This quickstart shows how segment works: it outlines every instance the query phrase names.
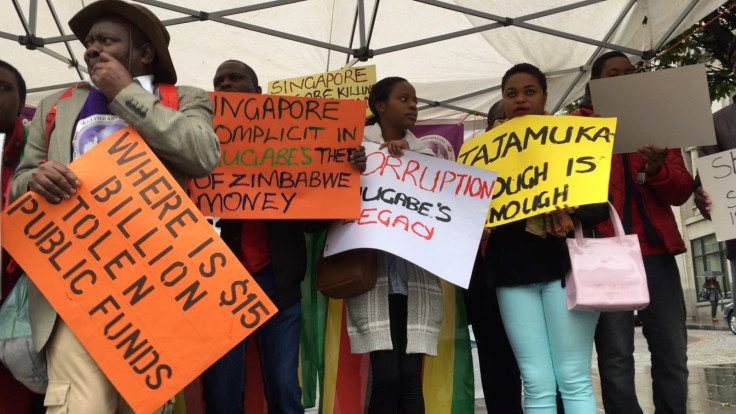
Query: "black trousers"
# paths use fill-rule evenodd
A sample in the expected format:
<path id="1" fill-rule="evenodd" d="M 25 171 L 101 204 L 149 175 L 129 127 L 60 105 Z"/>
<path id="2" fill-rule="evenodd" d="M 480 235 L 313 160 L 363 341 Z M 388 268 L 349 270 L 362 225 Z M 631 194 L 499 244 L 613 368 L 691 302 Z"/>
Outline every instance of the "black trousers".
<path id="1" fill-rule="evenodd" d="M 423 414 L 425 410 L 422 388 L 422 366 L 424 354 L 406 354 L 407 336 L 407 296 L 399 294 L 391 294 L 389 298 L 389 312 L 393 350 L 370 352 L 370 359 L 372 374 L 372 388 L 368 412 L 370 414 Z"/>
<path id="2" fill-rule="evenodd" d="M 482 257 L 478 255 L 476 260 L 468 290 L 465 295 L 467 316 L 472 326 L 477 346 L 478 360 L 486 408 L 489 414 L 523 414 L 521 398 L 521 385 L 520 372 L 514 354 L 507 337 L 498 305 L 495 288 L 489 287 L 486 281 L 486 274 Z"/>
<path id="3" fill-rule="evenodd" d="M 638 311 L 642 326 L 642 332 L 646 339 L 651 353 L 651 368 L 653 400 L 656 414 L 685 413 L 687 409 L 688 380 L 686 310 L 679 272 L 673 255 L 663 254 L 659 255 L 647 255 L 643 256 L 651 302 L 646 309 Z M 596 329 L 595 342 L 597 352 L 603 403 L 606 413 L 627 414 L 639 414 L 643 412 L 638 402 L 635 384 L 634 337 L 634 324 L 633 311 L 602 312 Z"/>

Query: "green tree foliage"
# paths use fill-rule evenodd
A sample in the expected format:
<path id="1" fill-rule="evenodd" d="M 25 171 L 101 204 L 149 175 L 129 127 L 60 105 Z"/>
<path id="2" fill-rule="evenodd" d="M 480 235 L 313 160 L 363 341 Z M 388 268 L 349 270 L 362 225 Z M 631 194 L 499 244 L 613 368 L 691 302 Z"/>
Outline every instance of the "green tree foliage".
<path id="1" fill-rule="evenodd" d="M 706 67 L 711 100 L 718 100 L 729 96 L 736 88 L 736 77 L 732 72 L 727 54 L 729 45 L 734 36 L 733 32 L 736 28 L 736 8 L 726 11 L 736 4 L 736 0 L 730 0 L 708 15 L 677 38 L 657 51 L 657 58 L 649 62 L 643 62 L 646 67 L 654 70 L 703 63 Z"/>
<path id="2" fill-rule="evenodd" d="M 715 101 L 728 97 L 736 88 L 736 77 L 733 72 L 727 55 L 729 45 L 733 38 L 736 25 L 736 0 L 729 0 L 679 36 L 655 52 L 655 58 L 648 61 L 642 61 L 637 64 L 638 69 L 643 66 L 645 70 L 656 70 L 702 63 L 706 65 L 707 79 L 711 100 Z M 576 111 L 580 104 L 580 98 L 560 110 L 560 113 L 568 113 Z"/>

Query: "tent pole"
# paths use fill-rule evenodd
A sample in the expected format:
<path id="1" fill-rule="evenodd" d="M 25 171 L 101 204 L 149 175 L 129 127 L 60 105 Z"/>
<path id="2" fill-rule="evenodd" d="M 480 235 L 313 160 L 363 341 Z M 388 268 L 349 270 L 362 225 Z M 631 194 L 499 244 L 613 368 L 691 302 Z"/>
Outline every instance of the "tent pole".
<path id="1" fill-rule="evenodd" d="M 352 50 L 341 46 L 271 29 L 242 22 L 224 17 L 225 14 L 233 14 L 273 7 L 304 1 L 306 0 L 279 0 L 217 12 L 210 13 L 203 11 L 199 11 L 169 4 L 156 0 L 136 0 L 140 3 L 173 11 L 189 15 L 200 20 L 208 20 L 239 28 L 289 40 L 343 53 L 348 54 L 353 54 Z M 190 18 L 183 19 L 174 19 L 171 21 L 164 21 L 164 25 L 169 25 L 181 22 Z"/>
<path id="2" fill-rule="evenodd" d="M 418 102 L 427 104 L 426 106 L 420 107 L 419 106 L 418 111 L 439 107 L 447 108 L 461 112 L 472 114 L 478 112 L 467 108 L 466 108 L 444 103 L 442 102 L 430 100 L 417 97 Z"/>
<path id="3" fill-rule="evenodd" d="M 691 0 L 688 6 L 680 15 L 673 24 L 672 24 L 653 49 L 655 51 L 660 49 L 664 45 L 675 30 L 682 22 L 693 9 L 695 7 L 699 0 Z"/>
<path id="4" fill-rule="evenodd" d="M 360 48 L 362 49 L 366 47 L 365 19 L 365 15 L 364 4 L 363 0 L 357 0 L 358 14 L 359 39 Z"/>
<path id="5" fill-rule="evenodd" d="M 73 51 L 68 41 L 63 41 L 72 63 L 71 64 L 75 69 L 80 80 L 84 79 L 83 71 L 79 64 L 79 62 L 75 56 Z M 51 0 L 47 0 L 47 4 L 50 12 L 60 34 L 65 35 L 64 27 L 62 25 L 59 18 Z M 85 68 L 84 72 L 86 72 Z"/>
<path id="6" fill-rule="evenodd" d="M 79 82 L 67 82 L 69 83 L 64 83 L 60 84 L 44 86 L 45 87 L 31 88 L 27 89 L 27 93 L 31 94 L 32 93 L 36 93 L 48 91 L 58 90 L 63 88 L 67 88 L 71 86 L 75 85 Z"/>
<path id="7" fill-rule="evenodd" d="M 350 33 L 350 38 L 348 46 L 352 49 L 353 47 L 353 43 L 355 35 L 356 25 L 357 27 L 358 11 L 358 7 L 356 3 L 356 8 Z M 350 61 L 350 59 L 351 55 L 349 54 L 347 55 L 346 56 L 346 64 L 347 66 Z"/>
<path id="8" fill-rule="evenodd" d="M 37 47 L 36 50 L 40 51 L 66 64 L 71 66 L 75 64 L 76 63 L 69 58 L 59 53 L 45 47 Z"/>
<path id="9" fill-rule="evenodd" d="M 556 30 L 550 29 L 535 25 L 524 23 L 515 24 L 516 26 L 546 34 L 571 40 L 583 43 L 620 51 L 637 56 L 641 56 L 647 52 L 623 46 L 584 37 Z"/>
<path id="10" fill-rule="evenodd" d="M 234 8 L 211 12 L 201 11 L 187 8 L 155 0 L 135 0 L 136 2 L 188 15 L 188 17 L 177 18 L 163 21 L 165 26 L 180 24 L 197 21 L 211 20 L 214 17 L 223 17 L 231 15 L 240 14 L 276 7 L 302 2 L 307 0 L 276 0 L 247 6 L 243 6 Z"/>
<path id="11" fill-rule="evenodd" d="M 429 5 L 496 21 L 496 22 L 464 30 L 405 43 L 384 48 L 374 51 L 374 55 L 384 54 L 423 45 L 481 32 L 483 32 L 509 25 L 509 22 L 521 22 L 564 12 L 580 7 L 590 5 L 603 0 L 589 0 L 555 8 L 540 12 L 518 17 L 514 19 L 497 16 L 457 6 L 452 6 L 446 3 L 442 3 L 431 0 L 413 0 L 415 1 Z"/>
<path id="12" fill-rule="evenodd" d="M 347 54 L 353 54 L 354 50 L 345 47 L 296 35 L 246 23 L 222 17 L 212 17 L 210 20 L 227 25 L 244 29 L 288 40 L 336 51 Z"/>
<path id="13" fill-rule="evenodd" d="M 574 82 L 570 84 L 565 92 L 554 106 L 552 113 L 556 113 L 561 107 L 563 103 L 571 93 L 577 83 L 592 64 L 599 54 L 603 49 L 602 47 L 598 47 L 591 55 L 586 64 L 581 69 Z M 608 42 L 613 35 L 618 29 L 620 25 L 638 0 L 629 0 L 628 4 L 624 8 L 603 39 L 604 41 Z"/>
<path id="14" fill-rule="evenodd" d="M 472 110 L 452 105 L 451 103 L 498 90 L 501 86 L 499 85 L 494 86 L 441 101 L 436 101 L 425 99 L 417 99 L 421 102 L 429 105 L 418 108 L 420 110 L 436 107 L 443 107 L 469 113 L 475 112 Z M 577 67 L 547 72 L 544 75 L 548 77 L 559 75 L 561 75 L 578 72 L 580 77 L 586 67 Z"/>
<path id="15" fill-rule="evenodd" d="M 19 42 L 19 36 L 14 34 L 9 33 L 0 31 L 0 38 L 2 38 L 15 42 Z"/>
<path id="16" fill-rule="evenodd" d="M 380 0 L 376 0 L 376 2 L 374 5 L 373 11 L 371 19 L 371 23 L 368 32 L 367 36 L 366 47 L 369 48 L 370 46 L 371 41 L 376 19 L 377 17 L 377 13 L 380 2 Z"/>
<path id="17" fill-rule="evenodd" d="M 208 13 L 211 15 L 221 16 L 226 16 L 235 14 L 239 14 L 275 7 L 306 1 L 307 0 L 275 0 L 277 1 L 266 2 L 249 6 L 245 6 L 214 12 Z"/>
<path id="18" fill-rule="evenodd" d="M 358 22 L 360 44 L 358 49 L 353 49 L 352 56 L 362 61 L 366 61 L 370 59 L 374 56 L 374 51 L 369 48 L 370 42 L 372 36 L 380 0 L 376 0 L 374 4 L 373 12 L 369 29 L 367 35 L 365 29 L 366 17 L 364 5 L 364 0 L 357 0 L 357 13 L 356 18 Z M 355 24 L 353 27 L 353 35 L 355 30 Z M 351 47 L 352 45 L 352 38 L 351 39 Z"/>
<path id="19" fill-rule="evenodd" d="M 531 20 L 579 8 L 596 4 L 606 0 L 585 0 L 567 5 L 561 6 L 525 16 L 515 19 L 491 14 L 468 8 L 463 7 L 448 3 L 443 2 L 436 0 L 414 0 L 414 1 L 442 8 L 491 20 L 506 24 L 513 24 L 514 21 L 521 20 Z"/>
<path id="20" fill-rule="evenodd" d="M 435 0 L 413 0 L 415 1 L 471 15 L 496 21 L 507 26 L 515 26 L 534 31 L 579 42 L 623 51 L 630 54 L 641 56 L 646 52 L 619 45 L 615 45 L 573 34 L 551 29 L 528 23 L 519 18 L 504 17 L 487 13 L 442 2 Z M 604 0 L 588 0 L 555 9 L 563 11 L 571 9 L 595 4 Z M 538 18 L 541 13 L 532 18 Z M 524 20 L 530 20 L 529 18 Z"/>
<path id="21" fill-rule="evenodd" d="M 38 8 L 37 0 L 30 0 L 29 9 L 29 26 L 30 34 L 34 35 L 36 34 L 37 12 L 37 6 Z"/>
<path id="22" fill-rule="evenodd" d="M 579 81 L 580 81 L 589 67 L 589 65 L 581 67 L 579 72 L 576 76 L 574 81 L 570 83 L 570 84 L 564 93 L 555 105 L 550 113 L 556 113 L 561 107 L 563 102 L 565 101 Z"/>
<path id="23" fill-rule="evenodd" d="M 28 22 L 25 17 L 19 3 L 18 4 L 18 0 L 12 0 L 18 16 L 25 32 L 28 37 L 32 36 Z"/>

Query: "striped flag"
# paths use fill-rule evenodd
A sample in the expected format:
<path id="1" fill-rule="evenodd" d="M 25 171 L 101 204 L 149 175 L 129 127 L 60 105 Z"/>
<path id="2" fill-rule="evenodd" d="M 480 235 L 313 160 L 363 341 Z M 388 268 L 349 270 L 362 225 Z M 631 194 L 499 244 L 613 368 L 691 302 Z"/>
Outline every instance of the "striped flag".
<path id="1" fill-rule="evenodd" d="M 323 296 L 314 289 L 315 266 L 309 266 L 305 283 L 302 307 L 305 317 L 313 319 L 314 334 L 302 332 L 302 339 L 311 334 L 317 344 L 314 349 L 323 348 L 322 370 L 318 369 L 321 389 L 319 409 L 320 414 L 352 414 L 364 412 L 368 405 L 370 368 L 368 354 L 351 354 L 348 334 L 344 301 L 333 299 L 318 303 L 312 299 L 308 307 L 306 297 L 313 299 Z M 425 357 L 423 379 L 424 396 L 427 414 L 465 414 L 474 411 L 474 381 L 469 334 L 461 290 L 448 282 L 442 281 L 444 304 L 444 317 L 440 335 L 437 357 Z M 321 254 L 325 236 L 317 237 L 308 235 L 309 257 L 314 260 Z M 319 362 L 306 361 L 304 349 L 310 347 L 302 343 L 302 367 L 308 365 L 319 365 Z M 305 399 L 311 391 L 306 388 L 306 378 L 302 369 Z M 321 306 L 325 304 L 324 320 Z M 316 361 L 320 355 L 311 355 Z M 306 316 L 307 310 L 313 315 Z M 324 341 L 319 343 L 320 336 Z"/>

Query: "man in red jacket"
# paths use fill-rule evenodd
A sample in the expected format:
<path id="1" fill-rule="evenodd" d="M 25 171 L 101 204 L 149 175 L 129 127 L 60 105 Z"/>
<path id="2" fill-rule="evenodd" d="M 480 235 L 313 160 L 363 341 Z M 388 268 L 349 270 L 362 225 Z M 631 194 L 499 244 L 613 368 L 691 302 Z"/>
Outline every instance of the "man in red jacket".
<path id="1" fill-rule="evenodd" d="M 687 351 L 686 308 L 675 256 L 686 251 L 671 207 L 683 204 L 691 196 L 693 179 L 685 166 L 680 150 L 643 145 L 636 153 L 615 154 L 612 159 L 609 189 L 609 198 L 622 220 L 626 233 L 638 235 L 644 261 L 650 297 L 650 306 L 638 312 L 651 354 L 653 400 L 656 413 L 685 413 L 687 398 Z M 634 317 L 632 311 L 624 312 L 604 312 L 600 315 L 595 338 L 603 401 L 606 413 L 624 414 L 642 414 L 634 386 Z M 591 79 L 619 76 L 633 73 L 634 67 L 622 52 L 607 52 L 594 62 L 591 72 Z M 609 220 L 597 226 L 603 238 L 615 235 Z M 578 114 L 586 116 L 594 114 L 589 98 L 584 101 Z"/>

